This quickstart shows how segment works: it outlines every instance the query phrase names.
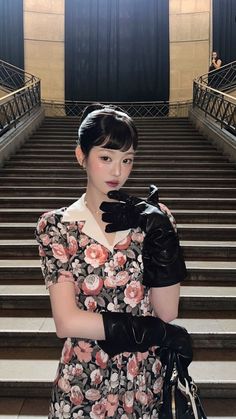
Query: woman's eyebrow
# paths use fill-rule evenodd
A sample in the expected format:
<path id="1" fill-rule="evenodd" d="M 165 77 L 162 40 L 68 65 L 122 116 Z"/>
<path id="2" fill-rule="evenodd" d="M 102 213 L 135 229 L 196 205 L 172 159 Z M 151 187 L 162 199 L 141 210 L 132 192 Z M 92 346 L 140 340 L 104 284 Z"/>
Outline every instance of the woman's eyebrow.
<path id="1" fill-rule="evenodd" d="M 102 147 L 100 147 L 100 151 L 108 151 L 113 153 L 117 151 L 121 151 L 119 150 L 113 149 Z M 135 151 L 128 151 L 123 153 L 126 155 L 135 155 Z"/>

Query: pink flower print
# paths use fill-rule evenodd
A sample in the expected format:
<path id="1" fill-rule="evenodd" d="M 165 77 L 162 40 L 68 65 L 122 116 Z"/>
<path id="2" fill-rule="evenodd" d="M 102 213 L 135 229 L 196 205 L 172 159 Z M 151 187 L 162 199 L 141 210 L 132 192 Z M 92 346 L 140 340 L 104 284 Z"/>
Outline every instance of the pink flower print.
<path id="1" fill-rule="evenodd" d="M 44 246 L 48 246 L 48 244 L 49 244 L 51 240 L 49 236 L 50 235 L 44 234 L 43 233 L 40 237 L 41 240 Z"/>
<path id="2" fill-rule="evenodd" d="M 72 273 L 64 270 L 59 270 L 60 274 L 58 278 L 58 281 L 59 283 L 64 282 L 73 282 L 74 284 L 74 279 Z"/>
<path id="3" fill-rule="evenodd" d="M 68 250 L 70 255 L 75 255 L 78 251 L 78 245 L 77 241 L 74 236 L 69 236 L 68 242 L 69 242 Z"/>
<path id="4" fill-rule="evenodd" d="M 131 414 L 133 412 L 134 396 L 134 392 L 132 391 L 126 391 L 124 394 L 123 403 L 124 409 L 126 413 Z"/>
<path id="5" fill-rule="evenodd" d="M 51 247 L 52 248 L 53 256 L 57 259 L 61 261 L 62 263 L 66 263 L 68 260 L 68 251 L 67 249 L 63 247 L 63 245 L 57 243 L 53 243 Z"/>
<path id="6" fill-rule="evenodd" d="M 40 235 L 41 232 L 42 230 L 43 232 L 47 224 L 47 222 L 46 221 L 43 217 L 39 219 L 37 226 L 37 231 Z"/>
<path id="7" fill-rule="evenodd" d="M 100 369 L 96 369 L 92 371 L 90 375 L 91 381 L 91 382 L 93 385 L 97 385 L 101 383 L 103 379 L 103 377 L 101 373 Z"/>
<path id="8" fill-rule="evenodd" d="M 134 354 L 131 359 L 128 360 L 127 367 L 127 376 L 128 380 L 133 381 L 134 378 L 138 375 L 139 369 L 139 368 L 136 356 Z"/>
<path id="9" fill-rule="evenodd" d="M 160 377 L 154 382 L 153 389 L 153 393 L 156 394 L 160 393 L 162 389 L 163 385 L 163 381 L 162 377 Z"/>
<path id="10" fill-rule="evenodd" d="M 39 245 L 39 256 L 42 257 L 46 256 L 46 254 L 43 248 L 43 246 Z"/>
<path id="11" fill-rule="evenodd" d="M 132 241 L 139 243 L 142 243 L 144 239 L 144 237 L 143 233 L 133 232 L 132 236 L 130 237 L 132 237 Z"/>
<path id="12" fill-rule="evenodd" d="M 88 245 L 87 244 L 89 243 L 89 238 L 85 235 L 81 234 L 79 238 L 79 245 L 80 247 L 84 247 Z"/>
<path id="13" fill-rule="evenodd" d="M 149 354 L 148 350 L 147 352 L 138 352 L 136 353 L 137 361 L 140 362 L 147 359 L 147 358 Z"/>
<path id="14" fill-rule="evenodd" d="M 152 366 L 152 370 L 154 374 L 155 375 L 159 375 L 162 367 L 162 365 L 159 359 L 156 359 Z"/>
<path id="15" fill-rule="evenodd" d="M 118 395 L 113 394 L 109 394 L 107 397 L 107 405 L 106 403 L 107 415 L 109 417 L 114 415 L 117 409 L 118 405 Z"/>
<path id="16" fill-rule="evenodd" d="M 82 289 L 85 295 L 98 295 L 100 292 L 103 286 L 103 282 L 101 278 L 98 275 L 92 274 L 90 275 L 89 275 L 85 278 L 83 283 L 82 284 Z"/>
<path id="17" fill-rule="evenodd" d="M 69 419 L 71 417 L 70 412 L 70 405 L 63 401 L 61 401 L 60 404 L 57 402 L 55 404 L 55 414 L 58 419 Z"/>
<path id="18" fill-rule="evenodd" d="M 69 337 L 65 342 L 62 350 L 61 361 L 62 363 L 66 363 L 67 365 L 71 359 L 73 355 L 73 348 L 71 343 L 71 339 Z"/>
<path id="19" fill-rule="evenodd" d="M 148 397 L 146 393 L 142 391 L 137 391 L 135 395 L 136 400 L 140 403 L 145 406 L 145 405 L 149 404 L 147 403 L 149 402 Z"/>
<path id="20" fill-rule="evenodd" d="M 90 413 L 90 417 L 93 419 L 103 419 L 105 418 L 106 410 L 106 400 L 104 399 L 99 402 L 96 402 L 92 407 L 92 411 Z"/>
<path id="21" fill-rule="evenodd" d="M 108 256 L 108 252 L 102 245 L 98 244 L 92 244 L 86 248 L 85 253 L 85 262 L 96 268 L 104 264 L 107 260 Z"/>
<path id="22" fill-rule="evenodd" d="M 107 288 L 116 288 L 117 284 L 116 280 L 114 276 L 108 276 L 104 281 L 104 286 Z"/>
<path id="23" fill-rule="evenodd" d="M 121 271 L 116 274 L 116 278 L 115 278 L 117 286 L 121 286 L 126 285 L 129 280 L 129 276 L 127 271 Z"/>
<path id="24" fill-rule="evenodd" d="M 71 375 L 76 376 L 78 377 L 82 375 L 83 371 L 83 366 L 80 364 L 76 364 L 74 368 L 73 366 L 72 373 L 73 374 Z"/>
<path id="25" fill-rule="evenodd" d="M 78 345 L 75 348 L 74 346 L 74 351 L 77 357 L 80 362 L 90 362 L 92 358 L 91 354 L 93 350 L 93 349 L 90 344 L 84 341 L 79 341 Z"/>
<path id="26" fill-rule="evenodd" d="M 82 404 L 84 397 L 82 392 L 80 388 L 81 387 L 74 385 L 76 386 L 71 387 L 71 391 L 70 400 L 73 404 L 78 406 Z"/>
<path id="27" fill-rule="evenodd" d="M 63 377 L 61 377 L 58 381 L 58 385 L 61 390 L 66 393 L 69 393 L 71 389 L 71 386 L 69 380 L 68 380 Z"/>
<path id="28" fill-rule="evenodd" d="M 114 249 L 119 250 L 124 250 L 128 248 L 131 242 L 131 236 L 130 234 L 118 243 L 115 245 Z"/>
<path id="29" fill-rule="evenodd" d="M 116 253 L 113 258 L 114 262 L 114 266 L 116 267 L 120 266 L 119 267 L 124 265 L 125 264 L 127 259 L 126 255 L 119 251 L 119 252 Z"/>
<path id="30" fill-rule="evenodd" d="M 101 397 L 100 391 L 96 389 L 90 389 L 86 391 L 85 395 L 86 399 L 92 401 L 96 401 L 100 399 Z"/>
<path id="31" fill-rule="evenodd" d="M 137 281 L 131 281 L 126 287 L 124 293 L 125 297 L 124 299 L 125 303 L 129 305 L 133 308 L 137 306 L 138 302 L 139 304 L 143 297 L 143 286 Z"/>
<path id="32" fill-rule="evenodd" d="M 106 354 L 103 350 L 99 350 L 96 354 L 96 363 L 100 368 L 105 369 L 107 366 L 108 361 L 109 357 L 107 353 Z"/>
<path id="33" fill-rule="evenodd" d="M 84 303 L 86 307 L 89 311 L 93 311 L 92 312 L 96 310 L 97 304 L 97 303 L 94 299 L 94 298 L 89 296 L 88 298 L 87 296 Z"/>

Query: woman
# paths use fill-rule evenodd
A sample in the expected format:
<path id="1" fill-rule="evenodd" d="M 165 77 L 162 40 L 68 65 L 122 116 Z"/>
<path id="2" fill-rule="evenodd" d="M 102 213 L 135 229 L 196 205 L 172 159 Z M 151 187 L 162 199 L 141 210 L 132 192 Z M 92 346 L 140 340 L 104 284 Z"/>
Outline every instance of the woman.
<path id="1" fill-rule="evenodd" d="M 157 355 L 157 349 L 169 347 L 178 352 L 188 365 L 192 358 L 190 338 L 185 329 L 166 323 L 177 317 L 179 296 L 179 282 L 185 277 L 185 268 L 173 222 L 173 218 L 165 206 L 153 205 L 156 195 L 155 188 L 146 202 L 119 192 L 130 175 L 138 140 L 137 131 L 131 118 L 119 109 L 95 104 L 86 108 L 82 117 L 76 154 L 78 162 L 87 172 L 87 192 L 77 201 L 70 206 L 43 214 L 38 223 L 36 233 L 45 281 L 50 293 L 51 306 L 57 334 L 61 338 L 66 338 L 52 392 L 49 418 L 84 418 L 101 419 L 106 417 L 127 418 L 157 418 L 162 384 L 161 362 Z"/>
<path id="2" fill-rule="evenodd" d="M 209 86 L 215 89 L 218 89 L 221 83 L 220 84 L 221 80 L 220 74 L 216 71 L 213 70 L 219 70 L 222 65 L 222 61 L 219 57 L 217 52 L 215 51 L 212 52 L 212 57 L 210 67 L 209 65 L 208 82 L 208 86 Z"/>

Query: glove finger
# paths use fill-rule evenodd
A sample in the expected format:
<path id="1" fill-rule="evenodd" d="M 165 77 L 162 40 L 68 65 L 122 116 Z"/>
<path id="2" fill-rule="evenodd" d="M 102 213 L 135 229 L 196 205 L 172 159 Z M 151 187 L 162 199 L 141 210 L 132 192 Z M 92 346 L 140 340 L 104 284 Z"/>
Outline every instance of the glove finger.
<path id="1" fill-rule="evenodd" d="M 116 199 L 116 200 L 124 202 L 128 204 L 135 205 L 143 201 L 141 199 L 137 197 L 131 196 L 122 191 L 118 190 L 113 190 L 115 191 L 109 191 L 108 194 L 107 194 L 110 199 Z"/>
<path id="2" fill-rule="evenodd" d="M 150 185 L 149 190 L 149 194 L 147 198 L 147 202 L 155 205 L 159 202 L 159 197 L 158 190 L 157 186 L 153 185 Z"/>
<path id="3" fill-rule="evenodd" d="M 106 212 L 113 213 L 117 212 L 118 213 L 123 209 L 124 205 L 123 203 L 111 202 L 102 202 L 99 208 L 103 211 Z"/>
<path id="4" fill-rule="evenodd" d="M 107 212 L 106 214 L 106 212 L 102 214 L 102 220 L 105 222 L 110 223 L 114 223 L 116 221 L 116 217 L 115 214 Z"/>
<path id="5" fill-rule="evenodd" d="M 112 224 L 107 224 L 105 227 L 105 231 L 109 233 L 110 233 L 118 231 L 127 230 L 127 226 L 123 227 L 124 228 L 120 227 L 118 228 L 116 224 L 114 224 L 110 223 Z"/>

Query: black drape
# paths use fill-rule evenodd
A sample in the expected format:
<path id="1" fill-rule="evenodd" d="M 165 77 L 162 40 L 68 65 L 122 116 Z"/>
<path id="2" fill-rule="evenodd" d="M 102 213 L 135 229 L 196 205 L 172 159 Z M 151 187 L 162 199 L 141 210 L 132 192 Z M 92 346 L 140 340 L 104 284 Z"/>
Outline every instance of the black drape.
<path id="1" fill-rule="evenodd" d="M 24 67 L 24 46 L 23 23 L 23 0 L 0 0 L 0 59 L 1 59 L 23 69 Z"/>
<path id="2" fill-rule="evenodd" d="M 5 61 L 22 69 L 24 69 L 24 45 L 23 22 L 23 0 L 0 0 L 0 59 Z M 8 88 L 20 88 L 24 82 L 24 76 L 15 73 L 15 70 L 8 69 L 8 73 L 1 73 L 1 84 L 6 86 Z"/>
<path id="3" fill-rule="evenodd" d="M 66 0 L 65 5 L 65 96 L 67 100 L 132 101 L 156 101 L 169 99 L 169 1 L 144 0 Z"/>
<path id="4" fill-rule="evenodd" d="M 223 62 L 223 65 L 236 60 L 236 0 L 213 0 L 213 50 L 218 51 L 219 55 Z"/>

